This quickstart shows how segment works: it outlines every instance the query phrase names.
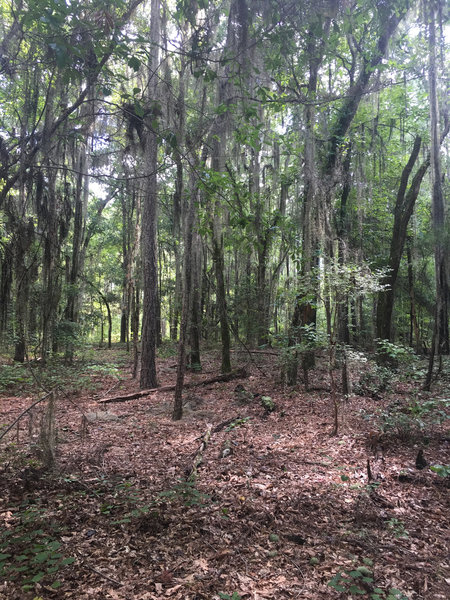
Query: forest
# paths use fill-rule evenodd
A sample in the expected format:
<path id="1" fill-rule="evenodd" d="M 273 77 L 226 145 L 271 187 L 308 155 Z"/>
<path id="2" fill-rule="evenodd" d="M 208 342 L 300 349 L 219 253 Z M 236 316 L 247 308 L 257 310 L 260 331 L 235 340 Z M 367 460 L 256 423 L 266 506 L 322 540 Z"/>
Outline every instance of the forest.
<path id="1" fill-rule="evenodd" d="M 438 600 L 450 597 L 448 528 L 450 343 L 449 332 L 450 279 L 449 6 L 442 0 L 0 0 L 0 599 L 90 598 L 151 600 L 168 597 L 179 600 L 304 599 Z"/>

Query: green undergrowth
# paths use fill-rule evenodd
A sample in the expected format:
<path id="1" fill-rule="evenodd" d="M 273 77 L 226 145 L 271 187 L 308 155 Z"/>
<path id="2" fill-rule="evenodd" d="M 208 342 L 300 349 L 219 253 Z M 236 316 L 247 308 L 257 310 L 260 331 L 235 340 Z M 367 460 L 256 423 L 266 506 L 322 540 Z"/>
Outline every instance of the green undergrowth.
<path id="1" fill-rule="evenodd" d="M 377 408 L 373 411 L 361 411 L 362 418 L 375 424 L 380 433 L 390 439 L 408 443 L 417 442 L 426 443 L 430 440 L 441 425 L 448 422 L 450 413 L 450 398 L 422 398 L 417 396 L 403 400 L 398 398 L 383 407 Z"/>
<path id="2" fill-rule="evenodd" d="M 17 583 L 25 591 L 31 590 L 38 584 L 45 585 L 55 590 L 61 586 L 60 576 L 65 567 L 75 562 L 75 557 L 71 556 L 63 546 L 60 537 L 63 530 L 54 518 L 49 518 L 46 510 L 35 505 L 24 505 L 14 508 L 10 512 L 13 517 L 7 522 L 7 526 L 0 531 L 0 579 Z"/>
<path id="3" fill-rule="evenodd" d="M 365 597 L 374 600 L 409 600 L 402 590 L 391 588 L 386 589 L 379 586 L 375 580 L 375 576 L 373 568 L 373 563 L 371 559 L 363 559 L 363 564 L 351 569 L 342 570 L 338 571 L 328 583 L 328 586 L 332 588 L 344 598 L 352 598 Z"/>
<path id="4" fill-rule="evenodd" d="M 204 505 L 210 498 L 197 489 L 196 482 L 180 480 L 162 491 L 143 489 L 133 479 L 100 477 L 87 483 L 75 476 L 51 476 L 43 471 L 40 465 L 23 461 L 6 471 L 3 483 L 3 492 L 13 489 L 18 497 L 22 497 L 21 502 L 8 501 L 8 512 L 4 527 L 0 530 L 0 580 L 11 582 L 24 591 L 36 590 L 38 585 L 55 590 L 62 586 L 64 581 L 64 568 L 78 560 L 70 552 L 71 544 L 67 542 L 73 535 L 100 536 L 120 535 L 130 529 L 150 535 L 161 535 L 171 520 L 167 516 L 173 511 Z M 32 494 L 27 493 L 32 485 Z"/>
<path id="5" fill-rule="evenodd" d="M 124 349 L 103 349 L 87 348 L 74 361 L 71 365 L 66 364 L 63 358 L 54 358 L 44 366 L 40 361 L 33 361 L 26 363 L 0 364 L 0 393 L 19 396 L 25 394 L 39 393 L 44 389 L 52 389 L 59 388 L 68 393 L 97 390 L 104 385 L 103 378 L 108 377 L 117 380 L 121 379 L 121 370 L 129 364 L 130 356 Z"/>

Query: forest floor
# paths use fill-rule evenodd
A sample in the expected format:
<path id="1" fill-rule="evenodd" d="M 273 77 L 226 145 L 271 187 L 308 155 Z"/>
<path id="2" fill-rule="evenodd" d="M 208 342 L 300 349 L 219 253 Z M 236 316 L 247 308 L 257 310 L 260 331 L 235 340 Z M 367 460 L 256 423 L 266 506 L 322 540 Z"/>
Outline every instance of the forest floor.
<path id="1" fill-rule="evenodd" d="M 101 404 L 100 399 L 138 390 L 123 350 L 94 351 L 73 370 L 60 366 L 45 385 L 65 385 L 55 393 L 56 465 L 51 474 L 42 467 L 42 446 L 51 458 L 51 431 L 41 423 L 48 401 L 40 402 L 0 442 L 0 598 L 7 600 L 37 599 L 112 600 L 324 599 L 349 598 L 431 600 L 450 599 L 449 538 L 449 477 L 441 477 L 428 467 L 416 469 L 416 457 L 420 448 L 430 465 L 449 465 L 449 429 L 440 399 L 448 396 L 449 376 L 441 378 L 430 395 L 420 391 L 421 364 L 407 374 L 387 374 L 359 357 L 351 366 L 354 387 L 361 394 L 339 399 L 339 435 L 332 436 L 333 412 L 326 358 L 322 357 L 310 375 L 312 390 L 307 393 L 301 383 L 295 389 L 280 384 L 278 358 L 270 353 L 233 354 L 235 366 L 245 366 L 247 377 L 186 389 L 183 420 L 171 421 L 173 391 L 155 392 L 129 401 Z M 37 392 L 36 383 L 17 366 L 4 364 L 0 369 L 0 433 L 45 392 Z M 219 375 L 219 352 L 203 355 L 203 373 L 188 373 L 186 381 L 197 382 Z M 169 357 L 157 362 L 160 385 L 175 383 L 175 358 Z M 201 447 L 203 461 L 194 480 L 186 480 Z M 263 406 L 262 396 L 268 396 L 276 406 L 272 413 Z M 41 377 L 38 366 L 34 368 L 35 381 Z M 385 432 L 378 444 L 376 438 L 380 430 Z M 368 481 L 368 459 L 373 480 Z"/>

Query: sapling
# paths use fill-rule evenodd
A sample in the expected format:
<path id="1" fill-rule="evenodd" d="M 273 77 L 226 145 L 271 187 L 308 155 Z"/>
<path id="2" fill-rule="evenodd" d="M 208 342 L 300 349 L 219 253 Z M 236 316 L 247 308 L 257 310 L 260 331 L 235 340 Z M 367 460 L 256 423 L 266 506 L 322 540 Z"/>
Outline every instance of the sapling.
<path id="1" fill-rule="evenodd" d="M 342 393 L 348 396 L 350 389 L 350 379 L 345 346 L 338 341 L 339 326 L 338 321 L 339 307 L 357 299 L 380 291 L 386 287 L 381 282 L 385 272 L 384 270 L 371 271 L 367 264 L 360 265 L 349 263 L 343 265 L 337 260 L 332 260 L 329 264 L 323 267 L 322 289 L 319 297 L 325 308 L 327 321 L 328 343 L 328 364 L 331 392 L 331 398 L 333 405 L 333 426 L 332 435 L 337 435 L 339 427 L 339 414 L 340 400 L 337 393 L 334 371 L 336 358 L 336 352 L 338 348 L 342 349 L 343 357 Z"/>

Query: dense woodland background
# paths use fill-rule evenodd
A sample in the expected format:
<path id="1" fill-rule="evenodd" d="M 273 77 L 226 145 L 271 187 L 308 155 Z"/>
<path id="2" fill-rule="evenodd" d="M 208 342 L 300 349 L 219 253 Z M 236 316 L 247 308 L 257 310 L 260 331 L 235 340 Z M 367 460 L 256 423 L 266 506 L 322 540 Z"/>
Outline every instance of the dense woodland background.
<path id="1" fill-rule="evenodd" d="M 448 8 L 442 1 L 221 1 L 81 2 L 21 1 L 1 4 L 0 123 L 0 337 L 3 351 L 20 362 L 39 357 L 44 363 L 62 353 L 69 364 L 83 342 L 124 343 L 135 353 L 135 375 L 141 356 L 140 387 L 156 388 L 155 350 L 168 339 L 179 343 L 178 390 L 182 385 L 186 357 L 192 368 L 201 369 L 202 343 L 221 343 L 223 372 L 231 371 L 231 345 L 280 347 L 285 355 L 285 381 L 295 384 L 299 364 L 306 378 L 318 346 L 374 348 L 378 339 L 405 345 L 431 356 L 426 385 L 430 386 L 434 355 L 449 354 L 449 319 L 448 137 Z M 381 353 L 393 354 L 388 343 L 379 341 Z"/>
<path id="2" fill-rule="evenodd" d="M 449 6 L 441 0 L 0 0 L 0 599 L 193 600 L 326 600 L 363 597 L 373 600 L 445 600 L 450 597 L 448 527 L 450 366 L 449 359 L 450 244 L 449 215 Z"/>

